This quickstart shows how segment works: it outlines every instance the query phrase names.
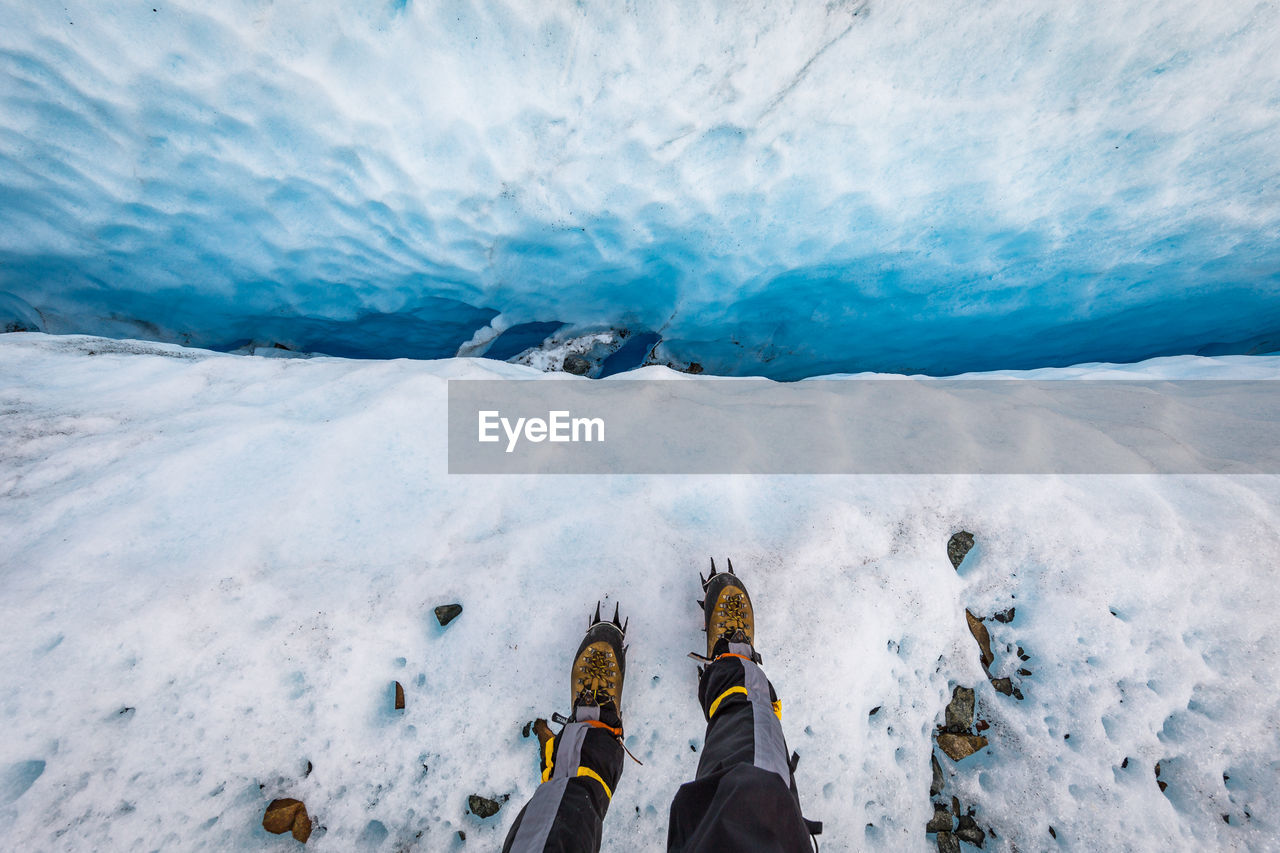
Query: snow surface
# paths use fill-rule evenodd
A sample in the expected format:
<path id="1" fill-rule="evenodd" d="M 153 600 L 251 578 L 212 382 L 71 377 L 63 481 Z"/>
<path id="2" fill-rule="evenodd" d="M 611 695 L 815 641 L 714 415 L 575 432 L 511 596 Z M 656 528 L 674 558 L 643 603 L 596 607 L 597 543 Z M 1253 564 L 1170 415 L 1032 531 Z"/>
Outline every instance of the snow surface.
<path id="1" fill-rule="evenodd" d="M 707 372 L 793 378 L 851 369 L 942 374 L 1191 353 L 1263 352 L 1280 348 L 1280 5 L 1251 1 L 1143 0 L 775 3 L 620 2 L 236 0 L 221 3 L 0 0 L 0 288 L 42 313 L 35 330 L 163 339 L 231 350 L 251 340 L 337 355 L 439 357 L 526 323 L 569 324 L 578 333 L 618 327 L 661 335 L 660 360 L 700 363 Z"/>
<path id="2" fill-rule="evenodd" d="M 484 360 L 366 361 L 240 357 L 154 344 L 24 333 L 0 336 L 0 742 L 0 830 L 7 850 L 281 850 L 296 844 L 260 829 L 263 807 L 279 795 L 302 798 L 318 824 L 308 850 L 445 850 L 494 848 L 537 783 L 536 744 L 519 733 L 526 720 L 568 709 L 567 660 L 598 597 L 621 603 L 631 622 L 625 709 L 628 745 L 646 764 L 627 764 L 605 826 L 605 850 L 662 850 L 669 799 L 695 769 L 703 732 L 689 651 L 700 647 L 697 577 L 709 555 L 731 556 L 753 591 L 766 669 L 780 692 L 806 814 L 825 823 L 822 850 L 928 850 L 931 734 L 956 683 L 975 687 L 992 746 L 956 766 L 943 757 L 948 787 L 996 833 L 987 850 L 1276 849 L 1280 783 L 1277 611 L 1280 607 L 1280 481 L 1275 477 L 451 477 L 446 474 L 446 379 L 547 376 L 531 368 Z M 1057 375 L 1280 378 L 1280 358 L 1185 358 L 1116 368 L 1094 364 Z M 996 694 L 983 678 L 963 608 L 985 616 L 1013 605 L 1013 623 L 990 622 L 998 676 L 1014 672 L 1018 645 L 1029 655 L 1022 702 Z M 464 813 L 468 794 L 511 795 L 497 817 L 484 821 Z M 965 527 L 979 542 L 956 573 L 946 558 L 947 537 Z M 435 624 L 430 609 L 457 600 L 466 610 L 446 630 Z M 392 680 L 404 684 L 408 708 L 392 712 Z M 640 375 L 680 377 L 657 366 Z"/>

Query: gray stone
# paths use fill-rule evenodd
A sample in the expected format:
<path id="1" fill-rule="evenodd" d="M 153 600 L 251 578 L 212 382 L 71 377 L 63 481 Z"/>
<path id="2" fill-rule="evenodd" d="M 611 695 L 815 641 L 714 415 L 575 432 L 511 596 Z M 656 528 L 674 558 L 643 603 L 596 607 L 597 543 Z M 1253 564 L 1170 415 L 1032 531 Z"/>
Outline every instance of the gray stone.
<path id="1" fill-rule="evenodd" d="M 974 535 L 967 531 L 961 531 L 952 535 L 947 544 L 947 551 L 948 557 L 954 568 L 958 569 L 967 554 L 971 550 L 975 543 Z"/>
<path id="2" fill-rule="evenodd" d="M 455 603 L 434 607 L 434 613 L 439 623 L 442 627 L 446 626 L 463 612 L 463 608 L 461 604 Z"/>
<path id="3" fill-rule="evenodd" d="M 945 710 L 945 726 L 947 731 L 958 734 L 968 731 L 972 725 L 974 713 L 974 689 L 958 686 L 954 688 L 952 698 Z"/>
<path id="4" fill-rule="evenodd" d="M 570 354 L 565 357 L 562 367 L 564 371 L 574 375 L 585 375 L 591 370 L 591 362 L 582 356 L 577 354 Z"/>
<path id="5" fill-rule="evenodd" d="M 978 827 L 973 817 L 968 815 L 962 815 L 959 819 L 958 827 L 955 831 L 955 835 L 960 840 L 980 848 L 984 845 L 986 836 L 982 829 Z"/>
<path id="6" fill-rule="evenodd" d="M 994 689 L 1007 696 L 1013 696 L 1013 689 L 1010 677 L 1003 677 L 1001 678 L 994 678 L 990 681 Z"/>
<path id="7" fill-rule="evenodd" d="M 926 833 L 947 832 L 951 831 L 953 824 L 952 817 L 946 805 L 941 803 L 934 803 L 934 813 L 932 817 L 928 822 L 926 828 Z"/>
<path id="8" fill-rule="evenodd" d="M 961 853 L 959 842 L 950 831 L 937 833 L 936 838 L 937 848 L 940 853 Z"/>
<path id="9" fill-rule="evenodd" d="M 941 766 L 937 760 L 935 754 L 931 753 L 931 758 L 932 778 L 930 790 L 930 796 L 936 796 L 943 790 L 944 782 Z"/>
<path id="10" fill-rule="evenodd" d="M 468 806 L 470 811 L 477 816 L 481 818 L 487 818 L 497 814 L 501 807 L 500 803 L 494 800 L 474 794 L 468 797 Z"/>

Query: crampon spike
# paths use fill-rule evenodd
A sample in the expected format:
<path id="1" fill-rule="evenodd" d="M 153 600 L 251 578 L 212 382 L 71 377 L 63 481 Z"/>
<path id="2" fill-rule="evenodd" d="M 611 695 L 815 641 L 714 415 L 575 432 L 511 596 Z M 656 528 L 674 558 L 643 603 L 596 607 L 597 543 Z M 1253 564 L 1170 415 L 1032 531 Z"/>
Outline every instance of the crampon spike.
<path id="1" fill-rule="evenodd" d="M 612 621 L 615 626 L 621 629 L 623 627 L 619 618 L 619 612 L 620 604 L 615 602 L 615 612 Z"/>
<path id="2" fill-rule="evenodd" d="M 710 573 L 709 578 L 714 577 L 717 572 L 714 562 L 713 556 L 710 560 Z"/>
<path id="3" fill-rule="evenodd" d="M 622 626 L 622 632 L 624 636 L 625 636 L 629 622 L 629 616 L 624 622 Z"/>
<path id="4" fill-rule="evenodd" d="M 734 572 L 731 560 L 732 559 L 726 558 L 726 561 L 728 565 L 728 572 L 732 574 Z"/>
<path id="5" fill-rule="evenodd" d="M 705 588 L 707 584 L 707 579 L 703 576 L 701 572 L 699 574 L 701 588 Z"/>
<path id="6" fill-rule="evenodd" d="M 594 618 L 591 623 L 593 625 L 597 624 L 602 621 L 601 616 L 600 607 L 600 603 L 598 600 Z"/>

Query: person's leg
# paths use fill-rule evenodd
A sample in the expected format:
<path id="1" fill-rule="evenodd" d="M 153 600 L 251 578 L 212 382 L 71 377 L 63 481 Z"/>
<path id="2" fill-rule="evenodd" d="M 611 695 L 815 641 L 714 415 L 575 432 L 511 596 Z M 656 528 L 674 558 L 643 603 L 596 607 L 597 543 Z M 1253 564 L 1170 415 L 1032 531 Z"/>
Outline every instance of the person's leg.
<path id="1" fill-rule="evenodd" d="M 599 620 L 598 613 L 575 657 L 572 673 L 574 704 L 573 718 L 560 733 L 541 742 L 542 783 L 517 817 L 502 848 L 505 853 L 595 853 L 600 850 L 603 821 L 623 766 L 622 728 L 619 710 L 625 666 L 622 625 Z"/>
<path id="2" fill-rule="evenodd" d="M 750 602 L 740 581 L 730 573 L 714 574 L 705 586 L 709 653 L 711 661 L 701 675 L 698 697 L 707 721 L 706 738 L 695 781 L 682 785 L 671 805 L 667 850 L 688 853 L 717 851 L 721 853 L 803 853 L 812 849 L 810 834 L 801 811 L 780 720 L 780 703 L 761 667 L 753 646 L 754 622 Z"/>

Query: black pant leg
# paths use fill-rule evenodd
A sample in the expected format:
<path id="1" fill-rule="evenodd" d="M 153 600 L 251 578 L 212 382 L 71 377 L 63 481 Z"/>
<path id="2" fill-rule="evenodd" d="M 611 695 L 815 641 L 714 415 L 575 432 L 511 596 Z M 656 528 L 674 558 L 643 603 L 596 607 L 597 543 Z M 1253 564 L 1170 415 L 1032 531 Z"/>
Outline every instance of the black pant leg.
<path id="1" fill-rule="evenodd" d="M 667 848 L 672 853 L 805 853 L 813 848 L 800 808 L 781 725 L 776 694 L 758 664 L 738 656 L 722 656 L 708 666 L 699 685 L 699 699 L 707 720 L 706 738 L 695 781 L 682 785 L 672 803 Z"/>
<path id="2" fill-rule="evenodd" d="M 601 844 L 602 824 L 614 790 L 622 773 L 623 749 L 611 731 L 585 722 L 572 722 L 558 735 L 547 743 L 542 759 L 543 781 L 516 818 L 502 849 L 504 853 L 598 853 Z"/>

